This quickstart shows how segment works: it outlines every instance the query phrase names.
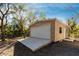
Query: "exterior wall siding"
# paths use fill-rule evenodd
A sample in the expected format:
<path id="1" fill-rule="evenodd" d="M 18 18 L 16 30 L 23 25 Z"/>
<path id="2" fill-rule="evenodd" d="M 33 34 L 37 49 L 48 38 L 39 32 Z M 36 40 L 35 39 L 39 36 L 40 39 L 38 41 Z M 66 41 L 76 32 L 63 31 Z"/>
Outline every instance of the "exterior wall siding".
<path id="1" fill-rule="evenodd" d="M 66 31 L 66 27 L 57 21 L 55 21 L 55 41 L 60 41 L 64 39 L 65 37 L 66 39 L 66 34 L 65 36 L 66 32 L 65 29 Z M 61 26 L 62 29 L 62 33 L 59 33 L 59 29 Z M 65 31 L 65 32 L 64 33 L 64 31 Z"/>
<path id="2" fill-rule="evenodd" d="M 30 29 L 30 36 L 33 37 L 42 38 L 46 39 L 50 39 L 54 42 L 63 40 L 63 39 L 68 37 L 67 32 L 67 27 L 63 24 L 57 20 L 51 20 L 53 21 L 49 20 L 51 21 L 46 21 L 37 23 L 33 25 Z M 62 30 L 62 33 L 59 33 L 59 29 L 61 26 Z"/>
<path id="3" fill-rule="evenodd" d="M 51 22 L 51 38 L 53 42 L 55 39 L 55 20 Z"/>

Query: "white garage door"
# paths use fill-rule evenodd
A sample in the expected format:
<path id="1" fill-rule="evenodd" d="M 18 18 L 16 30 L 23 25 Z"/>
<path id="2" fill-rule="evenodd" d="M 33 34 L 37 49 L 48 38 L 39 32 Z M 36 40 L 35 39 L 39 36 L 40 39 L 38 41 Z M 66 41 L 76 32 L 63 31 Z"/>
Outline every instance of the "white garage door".
<path id="1" fill-rule="evenodd" d="M 50 39 L 51 31 L 50 32 L 51 26 L 50 24 L 44 24 L 46 25 L 41 25 L 37 27 L 32 27 L 31 30 L 31 37 L 41 38 Z"/>

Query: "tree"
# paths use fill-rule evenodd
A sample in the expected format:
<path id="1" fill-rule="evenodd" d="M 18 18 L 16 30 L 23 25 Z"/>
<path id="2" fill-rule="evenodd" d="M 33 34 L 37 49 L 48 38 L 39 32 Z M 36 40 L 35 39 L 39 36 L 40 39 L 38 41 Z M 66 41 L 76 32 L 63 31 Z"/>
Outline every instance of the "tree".
<path id="1" fill-rule="evenodd" d="M 24 4 L 14 4 L 13 8 L 15 13 L 13 16 L 13 18 L 15 20 L 15 24 L 14 24 L 15 26 L 17 25 L 18 26 L 18 29 L 20 33 L 19 35 L 24 36 L 25 25 L 26 25 L 26 16 L 25 16 L 25 12 L 26 12 L 25 5 Z M 16 24 L 16 25 L 15 24 Z"/>
<path id="2" fill-rule="evenodd" d="M 12 38 L 13 36 L 13 30 L 12 25 L 7 25 L 6 32 L 7 39 L 8 38 Z"/>
<path id="3" fill-rule="evenodd" d="M 4 27 L 5 29 L 4 24 L 4 20 L 8 13 L 10 8 L 9 9 L 9 4 L 7 4 L 1 3 L 0 6 L 0 13 L 1 17 L 0 15 L 1 25 L 1 37 L 2 41 L 5 41 L 4 34 L 4 30 L 5 32 Z"/>
<path id="4" fill-rule="evenodd" d="M 39 19 L 43 21 L 44 20 L 46 19 L 46 16 L 44 11 L 41 11 L 39 15 L 40 15 L 39 18 Z"/>
<path id="5" fill-rule="evenodd" d="M 27 20 L 29 22 L 29 26 L 33 24 L 34 22 L 35 24 L 36 18 L 36 12 L 32 10 L 30 11 L 28 11 Z"/>
<path id="6" fill-rule="evenodd" d="M 79 38 L 79 24 L 77 24 L 76 29 L 76 37 Z"/>
<path id="7" fill-rule="evenodd" d="M 41 10 L 40 12 L 35 10 L 31 10 L 30 12 L 29 10 L 27 17 L 27 21 L 29 22 L 29 26 L 36 22 L 37 21 L 42 21 L 46 19 L 46 15 L 45 15 L 44 11 Z"/>
<path id="8" fill-rule="evenodd" d="M 73 19 L 69 19 L 68 22 L 69 30 L 68 34 L 69 32 L 69 37 L 75 37 L 77 33 L 79 30 L 75 19 L 71 18 Z"/>
<path id="9" fill-rule="evenodd" d="M 70 30 L 69 28 L 70 31 L 69 34 L 70 32 L 70 36 L 72 32 L 73 33 L 75 37 L 79 37 L 79 24 L 77 24 L 76 20 L 78 20 L 79 16 L 79 12 L 75 10 L 74 6 L 73 5 L 69 6 L 68 7 L 68 8 L 66 9 L 71 10 L 76 14 L 73 16 L 74 21 L 70 19 L 67 21 L 73 25 L 71 27 L 69 23 Z M 72 31 L 72 29 L 73 29 L 73 30 Z"/>

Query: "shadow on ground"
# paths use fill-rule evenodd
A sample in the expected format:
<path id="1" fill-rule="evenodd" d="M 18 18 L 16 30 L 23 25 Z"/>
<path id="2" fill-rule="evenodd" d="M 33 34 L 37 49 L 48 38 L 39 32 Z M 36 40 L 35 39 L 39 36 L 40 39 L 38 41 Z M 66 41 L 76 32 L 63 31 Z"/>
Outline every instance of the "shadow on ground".
<path id="1" fill-rule="evenodd" d="M 19 42 L 16 43 L 14 47 L 14 56 L 79 56 L 79 42 L 74 41 L 76 42 L 70 42 L 62 41 L 64 42 L 60 42 L 52 43 L 34 52 L 33 52 L 28 48 Z"/>

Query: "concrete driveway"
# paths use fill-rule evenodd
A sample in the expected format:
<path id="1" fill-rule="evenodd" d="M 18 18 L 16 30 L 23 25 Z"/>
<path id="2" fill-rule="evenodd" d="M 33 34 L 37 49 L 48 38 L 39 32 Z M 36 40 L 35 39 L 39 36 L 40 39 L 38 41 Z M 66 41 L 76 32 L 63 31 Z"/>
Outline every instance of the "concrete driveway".
<path id="1" fill-rule="evenodd" d="M 47 45 L 52 42 L 50 39 L 37 38 L 26 38 L 23 40 L 18 41 L 20 42 L 24 45 L 29 48 L 33 51 L 35 51 L 40 48 L 46 45 Z"/>

